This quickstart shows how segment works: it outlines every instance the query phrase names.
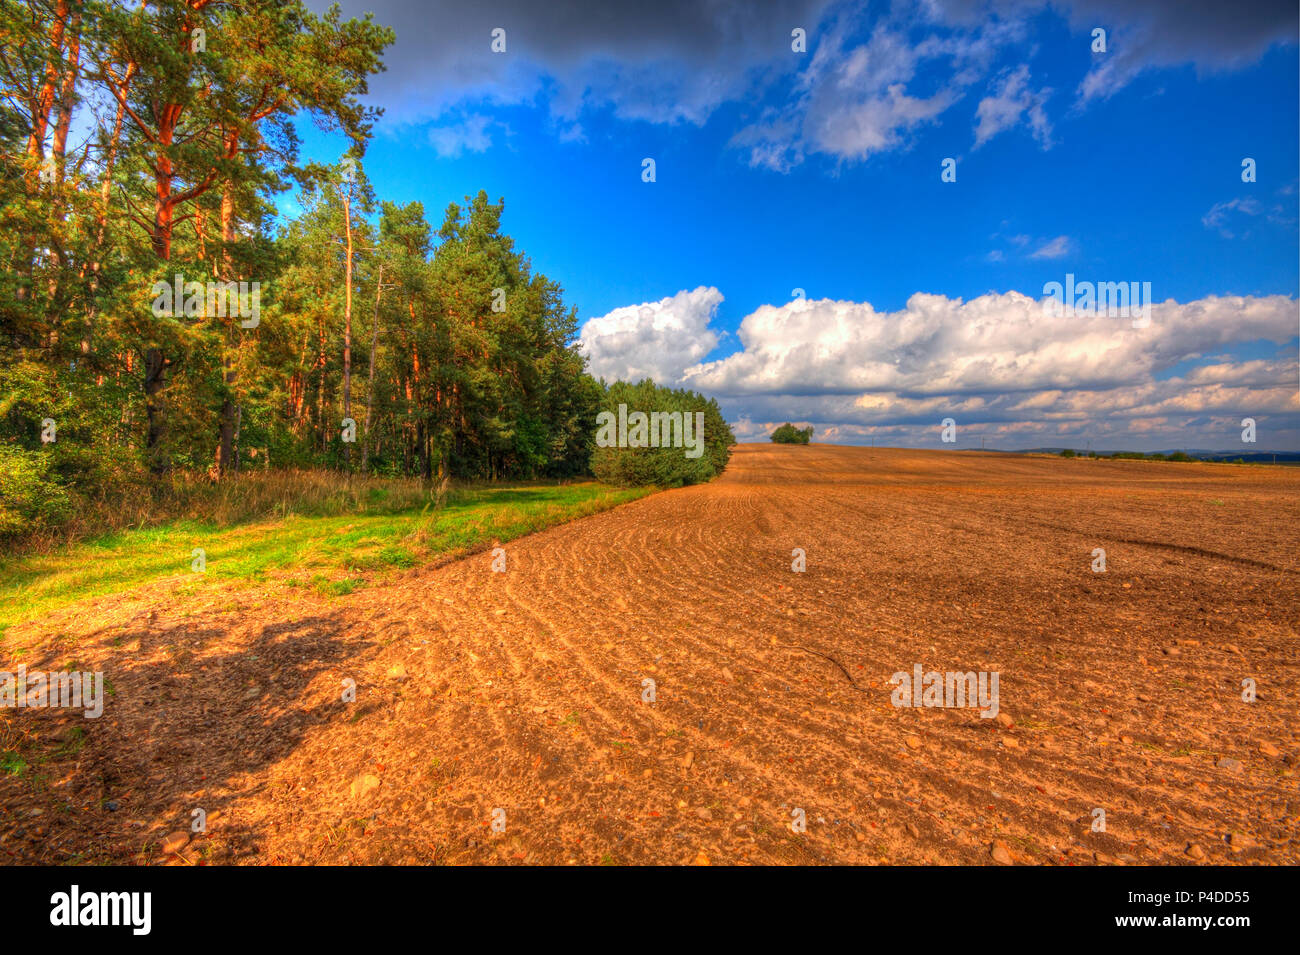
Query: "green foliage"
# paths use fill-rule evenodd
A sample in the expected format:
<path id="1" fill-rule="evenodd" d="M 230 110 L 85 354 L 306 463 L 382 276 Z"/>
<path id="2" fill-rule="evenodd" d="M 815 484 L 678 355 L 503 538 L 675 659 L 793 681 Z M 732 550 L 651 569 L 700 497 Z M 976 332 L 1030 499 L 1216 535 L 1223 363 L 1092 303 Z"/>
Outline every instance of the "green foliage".
<path id="1" fill-rule="evenodd" d="M 54 470 L 54 455 L 41 451 L 31 451 L 0 445 L 0 540 L 21 536 L 34 526 L 56 526 L 68 517 L 72 505 L 67 489 Z"/>
<path id="2" fill-rule="evenodd" d="M 776 429 L 769 438 L 774 442 L 788 444 L 808 444 L 814 432 L 812 425 L 802 429 L 795 428 L 792 424 L 787 422 Z"/>
<path id="3" fill-rule="evenodd" d="M 1060 452 L 1060 456 L 1064 458 L 1073 458 L 1076 456 L 1076 452 L 1071 449 L 1065 449 Z"/>
<path id="4" fill-rule="evenodd" d="M 12 776 L 21 776 L 28 766 L 27 762 L 17 751 L 6 750 L 0 753 L 0 773 Z"/>
<path id="5" fill-rule="evenodd" d="M 707 482 L 724 470 L 735 439 L 716 402 L 695 392 L 657 386 L 647 378 L 636 384 L 617 382 L 605 388 L 599 403 L 595 448 L 591 458 L 592 471 L 601 481 L 621 486 L 652 485 L 670 487 Z M 702 436 L 695 425 L 702 421 Z"/>
<path id="6" fill-rule="evenodd" d="M 1167 461 L 1188 462 L 1195 460 L 1192 457 L 1181 451 L 1176 451 L 1167 456 Z"/>

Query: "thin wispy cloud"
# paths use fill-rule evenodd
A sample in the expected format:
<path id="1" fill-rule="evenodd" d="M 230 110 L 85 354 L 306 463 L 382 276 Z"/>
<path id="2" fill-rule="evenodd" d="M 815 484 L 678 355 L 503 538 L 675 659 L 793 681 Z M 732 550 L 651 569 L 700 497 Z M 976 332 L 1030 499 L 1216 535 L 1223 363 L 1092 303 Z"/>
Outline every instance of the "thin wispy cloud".
<path id="1" fill-rule="evenodd" d="M 1020 125 L 1022 121 L 1027 125 L 1034 137 L 1045 149 L 1051 147 L 1052 126 L 1043 107 L 1052 92 L 1049 87 L 1034 91 L 1030 87 L 1029 67 L 1024 65 L 1008 73 L 995 83 L 992 94 L 981 100 L 976 110 L 977 122 L 975 133 L 976 149 L 1000 133 Z"/>
<path id="2" fill-rule="evenodd" d="M 493 122 L 490 117 L 478 114 L 467 117 L 460 122 L 448 125 L 431 127 L 428 131 L 428 139 L 440 158 L 456 158 L 467 152 L 478 153 L 486 151 L 492 144 L 492 138 L 489 129 Z"/>
<path id="3" fill-rule="evenodd" d="M 1060 259 L 1070 254 L 1073 247 L 1071 241 L 1068 236 L 1062 235 L 1054 238 L 1042 245 L 1029 255 L 1031 259 Z"/>
<path id="4" fill-rule="evenodd" d="M 1216 230 L 1225 238 L 1234 238 L 1235 232 L 1227 227 L 1230 221 L 1238 220 L 1241 216 L 1250 217 L 1258 216 L 1262 208 L 1258 200 L 1251 198 L 1235 198 L 1217 203 L 1202 217 L 1202 223 L 1208 228 Z"/>

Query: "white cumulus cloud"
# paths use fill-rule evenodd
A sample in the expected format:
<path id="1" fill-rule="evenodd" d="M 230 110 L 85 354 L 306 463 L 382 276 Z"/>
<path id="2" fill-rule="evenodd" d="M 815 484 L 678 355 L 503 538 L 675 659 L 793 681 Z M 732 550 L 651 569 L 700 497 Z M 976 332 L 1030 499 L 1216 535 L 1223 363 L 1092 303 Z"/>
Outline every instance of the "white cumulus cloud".
<path id="1" fill-rule="evenodd" d="M 674 385 L 680 382 L 683 369 L 695 365 L 718 345 L 721 337 L 709 326 L 723 298 L 718 288 L 704 286 L 660 300 L 622 307 L 584 323 L 580 331 L 580 343 L 589 360 L 588 369 L 594 376 L 614 380 L 636 381 L 649 376 L 659 384 Z"/>
<path id="2" fill-rule="evenodd" d="M 784 421 L 815 425 L 823 440 L 919 444 L 917 436 L 946 416 L 1006 448 L 1088 440 L 1096 447 L 1233 447 L 1242 415 L 1258 417 L 1276 450 L 1300 440 L 1300 364 L 1293 355 L 1237 360 L 1223 351 L 1236 344 L 1264 341 L 1286 346 L 1297 334 L 1297 301 L 1287 296 L 1211 296 L 1185 303 L 1168 300 L 1151 304 L 1149 326 L 1133 329 L 1131 318 L 1098 313 L 1050 314 L 1042 299 L 1015 292 L 991 292 L 969 300 L 916 292 L 899 311 L 878 310 L 868 302 L 805 300 L 761 306 L 742 320 L 737 335 L 742 349 L 723 358 L 706 360 L 720 336 L 709 327 L 722 294 L 710 286 L 642 306 L 620 308 L 582 328 L 594 374 L 612 378 L 652 377 L 719 397 L 741 440 L 760 439 Z"/>

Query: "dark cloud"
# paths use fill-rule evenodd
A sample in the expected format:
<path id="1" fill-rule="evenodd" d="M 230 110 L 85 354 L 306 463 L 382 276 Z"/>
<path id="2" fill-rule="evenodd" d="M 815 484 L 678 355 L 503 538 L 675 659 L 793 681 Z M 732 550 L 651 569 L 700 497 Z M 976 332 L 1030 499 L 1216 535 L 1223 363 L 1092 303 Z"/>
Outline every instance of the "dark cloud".
<path id="1" fill-rule="evenodd" d="M 376 101 L 386 104 L 395 119 L 437 116 L 467 97 L 485 96 L 502 104 L 533 100 L 545 83 L 552 84 L 552 108 L 563 117 L 573 118 L 585 103 L 609 105 L 626 118 L 702 122 L 719 104 L 744 95 L 754 72 L 783 61 L 787 69 L 794 69 L 789 36 L 796 26 L 812 31 L 830 0 L 769 0 L 757 4 L 707 0 L 659 0 L 653 3 L 600 3 L 571 0 L 509 0 L 505 2 L 403 2 L 399 0 L 341 0 L 347 17 L 374 11 L 376 21 L 396 29 L 397 41 L 385 58 L 389 70 L 370 84 Z M 506 30 L 507 54 L 495 54 L 490 51 L 491 32 L 498 27 Z M 317 11 L 329 5 L 321 0 L 308 0 Z"/>

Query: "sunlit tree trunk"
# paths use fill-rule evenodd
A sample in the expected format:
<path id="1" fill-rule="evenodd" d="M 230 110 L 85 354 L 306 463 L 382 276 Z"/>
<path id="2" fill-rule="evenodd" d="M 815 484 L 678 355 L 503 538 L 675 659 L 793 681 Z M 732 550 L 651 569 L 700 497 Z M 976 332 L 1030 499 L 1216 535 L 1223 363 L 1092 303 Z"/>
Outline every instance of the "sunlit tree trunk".
<path id="1" fill-rule="evenodd" d="M 351 220 L 351 194 L 345 187 L 343 198 L 346 252 L 345 265 L 345 307 L 343 369 L 343 418 L 351 418 L 351 359 L 352 298 L 353 260 L 353 234 Z M 350 467 L 352 454 L 351 444 L 347 444 L 345 453 Z"/>
<path id="2" fill-rule="evenodd" d="M 369 358 L 368 380 L 366 398 L 366 413 L 363 440 L 362 471 L 367 471 L 371 447 L 371 435 L 375 370 L 379 324 L 379 311 L 383 285 L 384 264 L 380 262 L 376 286 L 376 292 L 372 324 L 372 337 Z"/>

